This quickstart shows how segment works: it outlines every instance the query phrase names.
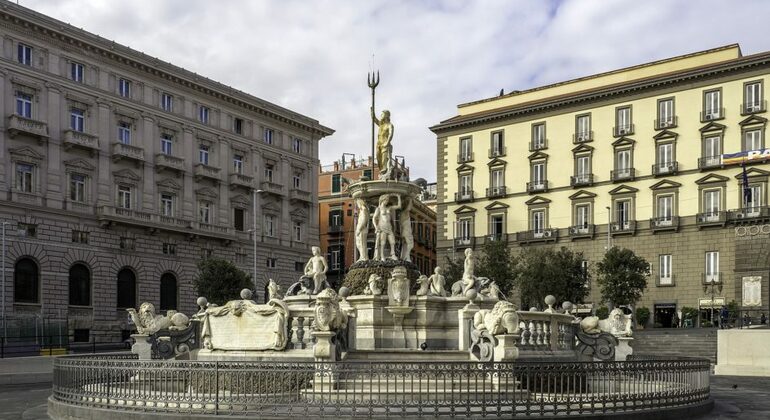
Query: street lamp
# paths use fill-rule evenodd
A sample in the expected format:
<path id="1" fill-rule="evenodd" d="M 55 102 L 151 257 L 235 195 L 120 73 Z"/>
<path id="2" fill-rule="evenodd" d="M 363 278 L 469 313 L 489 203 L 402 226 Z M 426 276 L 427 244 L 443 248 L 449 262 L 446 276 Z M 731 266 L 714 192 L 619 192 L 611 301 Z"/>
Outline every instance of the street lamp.
<path id="1" fill-rule="evenodd" d="M 258 194 L 263 193 L 265 190 L 257 189 L 253 189 L 253 224 L 252 229 L 248 231 L 251 232 L 253 241 L 253 276 L 255 299 L 258 299 L 257 274 L 257 198 Z"/>
<path id="2" fill-rule="evenodd" d="M 722 292 L 723 286 L 720 279 L 718 283 L 713 281 L 713 279 L 707 283 L 703 285 L 703 289 L 704 293 L 710 292 L 710 296 L 711 300 L 710 302 L 711 310 L 711 320 L 712 326 L 716 325 L 714 321 L 715 321 L 714 314 L 714 300 L 716 293 L 721 294 Z M 720 319 L 720 328 L 722 327 L 721 322 L 722 322 Z"/>
<path id="3" fill-rule="evenodd" d="M 5 226 L 10 223 L 5 221 L 2 224 L 2 254 L 0 266 L 0 270 L 2 273 L 2 310 L 3 342 L 7 344 L 6 317 L 5 313 L 6 299 L 6 282 L 5 263 L 6 257 L 5 234 Z"/>

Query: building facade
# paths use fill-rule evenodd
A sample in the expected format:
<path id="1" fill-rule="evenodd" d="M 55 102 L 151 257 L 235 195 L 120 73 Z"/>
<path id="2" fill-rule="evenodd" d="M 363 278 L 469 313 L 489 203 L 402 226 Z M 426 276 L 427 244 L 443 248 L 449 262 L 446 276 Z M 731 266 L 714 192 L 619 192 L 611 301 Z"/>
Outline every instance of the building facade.
<path id="1" fill-rule="evenodd" d="M 567 247 L 584 253 L 589 267 L 601 259 L 608 245 L 629 248 L 652 263 L 652 274 L 640 305 L 649 307 L 657 324 L 669 326 L 674 313 L 687 306 L 701 309 L 701 319 L 710 318 L 712 309 L 734 300 L 744 308 L 767 312 L 770 266 L 770 214 L 767 201 L 770 152 L 766 144 L 767 108 L 765 93 L 770 73 L 770 53 L 743 56 L 737 44 L 460 105 L 458 115 L 431 128 L 438 137 L 438 257 L 489 240 L 506 240 L 515 252 L 535 246 Z M 598 287 L 591 288 L 589 301 L 599 303 Z"/>
<path id="2" fill-rule="evenodd" d="M 319 203 L 319 227 L 321 248 L 329 264 L 328 278 L 331 284 L 337 286 L 341 285 L 348 268 L 356 261 L 354 233 L 358 215 L 356 205 L 347 192 L 347 185 L 363 179 L 378 179 L 380 170 L 375 164 L 373 169 L 370 160 L 358 160 L 352 159 L 338 161 L 322 167 L 318 181 Z M 413 204 L 412 213 L 412 230 L 414 237 L 414 246 L 411 253 L 411 259 L 422 273 L 429 274 L 436 265 L 435 243 L 436 239 L 436 213 L 422 201 L 433 197 L 426 190 Z M 375 241 L 374 227 L 370 225 L 368 245 L 369 258 L 372 258 Z M 374 214 L 374 209 L 370 209 L 370 214 Z"/>
<path id="3" fill-rule="evenodd" d="M 5 224 L 5 314 L 12 320 L 55 318 L 67 320 L 68 332 L 80 340 L 117 341 L 128 329 L 125 309 L 148 300 L 159 310 L 176 309 L 189 313 L 195 309 L 196 293 L 192 284 L 198 261 L 211 255 L 231 260 L 248 273 L 255 271 L 258 290 L 272 277 L 286 286 L 296 280 L 295 263 L 307 260 L 310 245 L 318 242 L 317 201 L 318 141 L 334 132 L 317 121 L 8 2 L 0 10 L 3 38 L 0 83 L 2 125 L 0 138 L 0 217 Z M 20 333 L 9 320 L 9 336 Z"/>

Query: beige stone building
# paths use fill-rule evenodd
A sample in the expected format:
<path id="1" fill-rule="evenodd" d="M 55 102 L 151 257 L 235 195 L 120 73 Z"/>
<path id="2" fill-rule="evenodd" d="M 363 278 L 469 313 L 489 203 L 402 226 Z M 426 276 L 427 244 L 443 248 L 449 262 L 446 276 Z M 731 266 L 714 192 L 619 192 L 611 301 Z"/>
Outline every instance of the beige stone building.
<path id="1" fill-rule="evenodd" d="M 272 277 L 286 286 L 296 279 L 318 237 L 317 177 L 319 140 L 334 132 L 315 120 L 6 1 L 0 9 L 2 38 L 0 81 L 2 127 L 0 133 L 0 219 L 6 223 L 5 306 L 9 336 L 20 333 L 16 323 L 54 318 L 67 320 L 68 332 L 78 340 L 119 340 L 127 331 L 125 308 L 148 300 L 161 310 L 194 311 L 196 294 L 191 284 L 199 260 L 211 255 L 231 260 L 250 274 L 255 260 L 258 290 Z"/>
<path id="2" fill-rule="evenodd" d="M 734 300 L 743 308 L 768 313 L 768 280 L 770 273 L 770 210 L 767 202 L 770 151 L 766 146 L 767 114 L 766 88 L 770 78 L 770 52 L 744 56 L 736 44 L 459 105 L 458 115 L 432 127 L 438 138 L 438 259 L 469 246 L 477 246 L 488 240 L 506 240 L 515 252 L 528 247 L 563 246 L 584 252 L 589 267 L 601 260 L 608 244 L 632 249 L 652 263 L 653 272 L 640 305 L 650 307 L 656 324 L 670 325 L 674 313 L 684 307 L 701 308 L 701 319 L 711 317 L 711 309 Z M 599 302 L 598 287 L 591 287 L 590 302 Z"/>

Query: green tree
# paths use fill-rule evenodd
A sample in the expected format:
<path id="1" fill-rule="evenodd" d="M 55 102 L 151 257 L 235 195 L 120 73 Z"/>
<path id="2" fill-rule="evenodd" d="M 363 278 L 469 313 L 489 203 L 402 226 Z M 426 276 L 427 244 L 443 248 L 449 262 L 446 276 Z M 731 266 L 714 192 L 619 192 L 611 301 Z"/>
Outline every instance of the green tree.
<path id="1" fill-rule="evenodd" d="M 486 277 L 495 282 L 505 296 L 509 294 L 514 285 L 517 274 L 517 259 L 511 255 L 510 249 L 505 241 L 486 241 L 481 249 L 481 253 L 478 257 L 478 262 L 475 273 L 477 277 Z"/>
<path id="2" fill-rule="evenodd" d="M 217 303 L 221 305 L 230 300 L 239 298 L 241 290 L 245 288 L 251 289 L 253 286 L 250 276 L 238 268 L 231 262 L 222 258 L 211 257 L 198 262 L 197 266 L 199 271 L 197 277 L 192 281 L 195 287 L 199 296 L 205 296 L 209 302 Z"/>
<path id="3" fill-rule="evenodd" d="M 442 267 L 443 271 L 443 275 L 445 276 L 447 289 L 449 289 L 453 283 L 457 281 L 462 279 L 464 269 L 464 265 L 463 259 L 459 257 L 451 258 L 447 255 L 445 258 L 445 263 Z M 430 276 L 430 273 L 426 274 Z"/>
<path id="4" fill-rule="evenodd" d="M 552 295 L 556 296 L 557 303 L 567 301 L 574 303 L 582 303 L 589 292 L 586 285 L 590 280 L 590 272 L 583 267 L 584 258 L 582 252 L 574 252 L 562 246 L 558 251 L 551 248 L 528 248 L 520 255 L 517 269 L 518 273 L 516 284 L 521 294 L 522 308 L 543 307 L 545 296 Z"/>
<path id="5" fill-rule="evenodd" d="M 644 258 L 637 256 L 632 250 L 612 247 L 598 264 L 598 282 L 603 301 L 611 303 L 615 306 L 626 305 L 632 305 L 640 299 L 647 285 L 647 277 L 650 272 L 650 265 Z"/>

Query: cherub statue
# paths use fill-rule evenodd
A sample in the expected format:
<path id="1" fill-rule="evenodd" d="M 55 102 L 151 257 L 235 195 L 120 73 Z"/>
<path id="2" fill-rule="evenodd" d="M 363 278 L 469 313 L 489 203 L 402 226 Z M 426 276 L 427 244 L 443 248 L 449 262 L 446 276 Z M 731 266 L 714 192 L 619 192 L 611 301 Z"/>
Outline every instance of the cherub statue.
<path id="1" fill-rule="evenodd" d="M 465 250 L 464 270 L 462 279 L 463 285 L 462 294 L 465 295 L 470 289 L 475 288 L 476 278 L 474 273 L 475 271 L 475 262 L 473 256 L 473 251 L 470 247 Z"/>
<path id="2" fill-rule="evenodd" d="M 305 275 L 312 278 L 314 282 L 314 288 L 312 294 L 317 294 L 322 291 L 326 284 L 326 273 L 328 270 L 328 265 L 325 257 L 321 255 L 320 247 L 314 246 L 311 248 L 313 256 L 308 261 L 305 267 Z"/>
<path id="3" fill-rule="evenodd" d="M 437 266 L 434 270 L 434 274 L 429 278 L 430 285 L 430 289 L 429 291 L 431 295 L 444 297 L 448 294 L 445 289 L 445 284 L 446 280 L 442 273 L 443 272 L 442 268 Z"/>
<path id="4" fill-rule="evenodd" d="M 369 295 L 378 296 L 382 294 L 384 285 L 380 276 L 376 274 L 371 274 L 369 278 L 368 283 L 363 292 L 364 295 Z"/>
<path id="5" fill-rule="evenodd" d="M 268 299 L 280 299 L 282 298 L 281 289 L 280 285 L 279 285 L 271 278 L 270 280 L 269 278 L 268 289 Z"/>

